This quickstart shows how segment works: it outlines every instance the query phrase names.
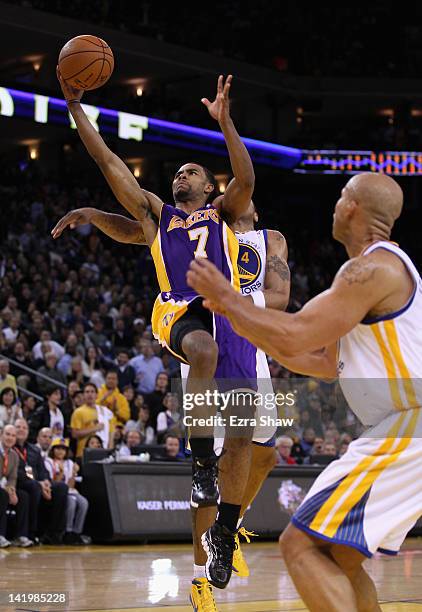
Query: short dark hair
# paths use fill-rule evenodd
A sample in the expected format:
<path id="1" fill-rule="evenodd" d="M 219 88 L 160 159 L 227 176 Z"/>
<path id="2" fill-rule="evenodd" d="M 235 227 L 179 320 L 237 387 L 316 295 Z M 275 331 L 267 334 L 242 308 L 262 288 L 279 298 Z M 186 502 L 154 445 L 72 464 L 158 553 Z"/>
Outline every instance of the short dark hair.
<path id="1" fill-rule="evenodd" d="M 106 372 L 105 377 L 106 377 L 110 374 L 116 374 L 114 375 L 118 376 L 118 370 L 114 368 L 111 368 Z"/>
<path id="2" fill-rule="evenodd" d="M 94 388 L 96 392 L 98 392 L 98 388 L 97 387 L 94 383 L 90 382 L 87 382 L 83 387 L 83 391 L 85 391 L 88 387 L 92 387 Z M 76 396 L 76 393 L 75 394 Z"/>
<path id="3" fill-rule="evenodd" d="M 217 180 L 214 174 L 206 167 L 202 165 L 201 166 L 207 178 L 208 182 L 212 184 L 214 188 L 214 191 L 217 187 Z"/>
<path id="4" fill-rule="evenodd" d="M 47 396 L 48 397 L 49 397 L 54 393 L 57 391 L 63 392 L 59 386 L 53 386 L 49 388 L 46 394 Z"/>
<path id="5" fill-rule="evenodd" d="M 167 433 L 164 437 L 163 441 L 164 443 L 168 440 L 167 439 L 173 438 L 178 440 L 179 444 L 179 449 L 180 447 L 180 439 L 176 434 L 172 433 Z"/>

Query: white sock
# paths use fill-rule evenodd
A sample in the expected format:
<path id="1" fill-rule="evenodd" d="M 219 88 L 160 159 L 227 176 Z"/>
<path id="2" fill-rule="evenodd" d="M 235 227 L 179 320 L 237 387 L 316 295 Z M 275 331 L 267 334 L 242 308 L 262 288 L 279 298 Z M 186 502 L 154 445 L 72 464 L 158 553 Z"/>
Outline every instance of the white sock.
<path id="1" fill-rule="evenodd" d="M 193 569 L 193 575 L 194 579 L 203 578 L 207 577 L 206 576 L 205 569 L 205 565 L 202 566 L 194 564 Z"/>
<path id="2" fill-rule="evenodd" d="M 243 521 L 243 516 L 239 518 L 237 525 L 237 529 L 240 529 L 241 526 Z"/>

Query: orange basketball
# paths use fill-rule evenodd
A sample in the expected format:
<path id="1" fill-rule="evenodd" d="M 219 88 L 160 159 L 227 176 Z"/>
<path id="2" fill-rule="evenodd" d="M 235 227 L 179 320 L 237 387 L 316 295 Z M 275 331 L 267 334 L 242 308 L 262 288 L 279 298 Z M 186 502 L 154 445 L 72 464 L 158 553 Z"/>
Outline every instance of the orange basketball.
<path id="1" fill-rule="evenodd" d="M 114 68 L 114 59 L 112 51 L 105 41 L 98 37 L 91 35 L 80 35 L 68 41 L 61 50 L 58 61 L 60 72 L 64 80 L 77 89 L 92 90 L 104 85 L 110 77 Z"/>

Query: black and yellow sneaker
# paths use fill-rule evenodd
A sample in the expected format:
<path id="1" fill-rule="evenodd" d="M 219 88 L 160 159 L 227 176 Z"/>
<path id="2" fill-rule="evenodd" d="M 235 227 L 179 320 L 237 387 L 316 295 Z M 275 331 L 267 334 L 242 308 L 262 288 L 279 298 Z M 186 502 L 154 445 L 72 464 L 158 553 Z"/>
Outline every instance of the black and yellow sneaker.
<path id="1" fill-rule="evenodd" d="M 212 587 L 207 578 L 199 578 L 193 580 L 191 589 L 190 602 L 194 611 L 195 612 L 218 612 L 214 598 Z"/>
<path id="2" fill-rule="evenodd" d="M 196 508 L 217 505 L 219 496 L 218 485 L 218 457 L 214 457 L 203 459 L 196 457 L 192 463 L 192 479 L 191 506 Z"/>
<path id="3" fill-rule="evenodd" d="M 232 532 L 218 523 L 216 523 L 203 534 L 201 539 L 202 545 L 207 554 L 207 561 L 205 567 L 206 576 L 211 584 L 217 588 L 224 589 L 227 585 L 230 579 L 232 573 L 233 559 L 233 554 L 237 546 L 235 540 L 236 532 Z"/>

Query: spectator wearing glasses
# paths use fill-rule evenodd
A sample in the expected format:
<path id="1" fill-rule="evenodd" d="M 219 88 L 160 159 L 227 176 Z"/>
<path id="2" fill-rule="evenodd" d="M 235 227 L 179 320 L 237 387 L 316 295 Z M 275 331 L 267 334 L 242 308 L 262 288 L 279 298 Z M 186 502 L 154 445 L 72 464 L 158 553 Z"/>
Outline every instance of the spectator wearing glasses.
<path id="1" fill-rule="evenodd" d="M 131 449 L 142 444 L 142 438 L 140 432 L 136 430 L 131 430 L 126 433 L 124 437 L 125 442 L 120 448 L 118 452 L 119 457 L 127 457 L 131 455 Z"/>
<path id="2" fill-rule="evenodd" d="M 291 455 L 292 448 L 294 443 L 290 437 L 286 436 L 281 436 L 276 440 L 277 462 L 278 465 L 296 465 L 297 463 L 295 459 Z"/>

